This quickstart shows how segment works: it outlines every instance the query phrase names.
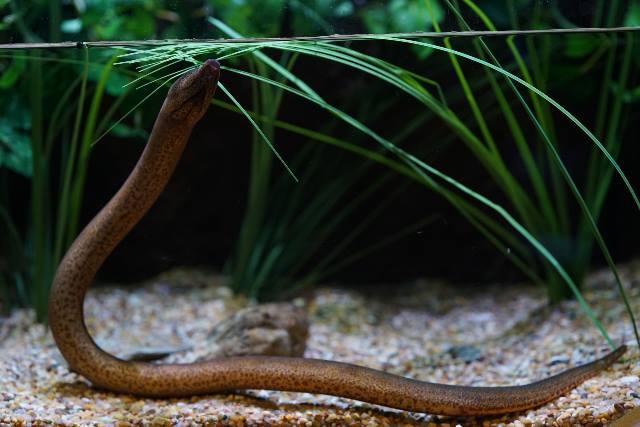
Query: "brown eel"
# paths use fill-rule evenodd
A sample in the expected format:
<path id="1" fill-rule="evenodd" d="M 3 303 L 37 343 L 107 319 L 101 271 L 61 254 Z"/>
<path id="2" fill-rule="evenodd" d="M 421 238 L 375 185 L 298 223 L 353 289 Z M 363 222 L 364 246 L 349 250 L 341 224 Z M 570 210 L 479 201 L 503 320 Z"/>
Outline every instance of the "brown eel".
<path id="1" fill-rule="evenodd" d="M 170 89 L 157 118 L 147 144 L 136 166 L 118 192 L 82 231 L 61 261 L 50 292 L 49 321 L 57 345 L 72 370 L 87 378 L 97 387 L 117 392 L 149 397 L 178 397 L 245 389 L 263 389 L 328 394 L 409 411 L 449 415 L 485 415 L 520 411 L 541 405 L 562 395 L 609 366 L 625 352 L 624 345 L 600 359 L 537 382 L 525 385 L 500 387 L 471 387 L 439 384 L 419 381 L 347 363 L 301 358 L 257 356 L 230 357 L 190 364 L 157 364 L 121 360 L 101 350 L 88 333 L 84 321 L 83 302 L 87 291 L 103 261 L 154 203 L 172 174 L 194 126 L 205 113 L 217 86 L 221 67 L 216 60 L 207 60 L 197 69 L 179 78 Z"/>

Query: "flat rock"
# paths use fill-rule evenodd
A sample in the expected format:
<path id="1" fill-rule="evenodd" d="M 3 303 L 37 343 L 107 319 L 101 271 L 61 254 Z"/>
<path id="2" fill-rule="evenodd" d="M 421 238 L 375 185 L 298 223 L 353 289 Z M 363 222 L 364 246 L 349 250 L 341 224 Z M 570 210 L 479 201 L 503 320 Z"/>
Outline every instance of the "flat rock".
<path id="1" fill-rule="evenodd" d="M 207 358 L 251 355 L 286 356 L 303 357 L 309 332 L 309 322 L 306 312 L 301 308 L 289 303 L 273 303 L 252 306 L 242 309 L 227 319 L 216 325 L 207 338 L 214 343 L 215 350 Z"/>

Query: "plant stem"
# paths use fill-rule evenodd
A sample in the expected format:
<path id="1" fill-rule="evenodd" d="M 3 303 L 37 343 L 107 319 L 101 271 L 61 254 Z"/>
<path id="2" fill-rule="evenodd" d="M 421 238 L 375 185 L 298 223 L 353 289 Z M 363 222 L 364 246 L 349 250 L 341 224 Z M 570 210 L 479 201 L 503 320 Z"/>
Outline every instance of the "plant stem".
<path id="1" fill-rule="evenodd" d="M 42 64 L 39 60 L 35 59 L 28 64 L 30 69 L 28 81 L 30 88 L 31 120 L 31 140 L 33 168 L 31 199 L 31 242 L 33 250 L 31 281 L 31 305 L 35 308 L 37 321 L 41 322 L 45 321 L 46 317 L 48 282 L 50 267 L 49 253 L 50 254 L 48 225 L 50 219 L 46 202 L 48 191 L 47 179 L 48 171 L 48 160 L 45 156 L 43 144 L 43 104 L 44 100 L 42 68 Z M 34 51 L 34 55 L 39 55 L 40 51 Z"/>

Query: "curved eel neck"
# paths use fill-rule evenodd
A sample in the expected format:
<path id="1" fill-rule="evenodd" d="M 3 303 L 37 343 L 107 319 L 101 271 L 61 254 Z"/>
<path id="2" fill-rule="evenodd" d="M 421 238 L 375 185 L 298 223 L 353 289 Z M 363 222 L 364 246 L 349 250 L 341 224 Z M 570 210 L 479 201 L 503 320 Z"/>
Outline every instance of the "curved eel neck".
<path id="1" fill-rule="evenodd" d="M 201 363 L 161 365 L 120 360 L 100 349 L 89 335 L 84 322 L 83 305 L 86 292 L 99 268 L 111 252 L 154 203 L 172 174 L 195 124 L 206 110 L 217 84 L 219 69 L 217 62 L 209 60 L 194 72 L 176 82 L 169 93 L 155 123 L 147 145 L 135 168 L 117 193 L 77 237 L 60 264 L 50 292 L 49 321 L 56 343 L 72 370 L 88 378 L 95 386 L 117 392 L 153 397 L 171 397 L 207 394 L 238 389 L 264 389 L 329 394 L 410 411 L 450 415 L 485 415 L 525 410 L 553 400 L 610 365 L 625 352 L 624 346 L 600 359 L 528 385 L 507 387 L 465 387 L 422 382 L 351 364 L 312 359 L 257 356 L 224 358 Z"/>

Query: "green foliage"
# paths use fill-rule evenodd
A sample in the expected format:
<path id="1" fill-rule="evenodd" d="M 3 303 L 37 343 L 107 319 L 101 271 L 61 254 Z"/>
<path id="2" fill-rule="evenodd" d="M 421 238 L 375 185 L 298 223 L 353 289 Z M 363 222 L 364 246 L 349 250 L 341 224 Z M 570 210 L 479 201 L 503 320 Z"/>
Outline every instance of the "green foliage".
<path id="1" fill-rule="evenodd" d="M 0 90 L 5 90 L 10 88 L 14 86 L 17 80 L 25 69 L 25 60 L 22 58 L 15 58 L 14 60 L 10 61 L 8 65 L 2 70 L 2 74 L 0 76 Z"/>
<path id="2" fill-rule="evenodd" d="M 509 201 L 508 209 L 492 201 L 389 141 L 352 116 L 328 104 L 299 77 L 280 67 L 270 66 L 283 81 L 225 66 L 227 72 L 236 73 L 287 91 L 317 104 L 351 126 L 372 138 L 410 169 L 408 175 L 447 198 L 498 248 L 507 248 L 508 257 L 527 274 L 547 284 L 550 298 L 556 300 L 571 292 L 578 300 L 586 313 L 607 339 L 607 335 L 579 291 L 579 287 L 586 264 L 580 265 L 584 258 L 566 258 L 566 254 L 584 250 L 584 239 L 597 243 L 613 272 L 635 329 L 635 322 L 609 252 L 596 224 L 595 207 L 577 186 L 555 147 L 550 108 L 555 108 L 577 126 L 593 144 L 592 152 L 610 174 L 616 173 L 623 180 L 635 202 L 640 207 L 636 194 L 609 151 L 600 139 L 567 110 L 533 84 L 533 77 L 511 39 L 506 42 L 524 79 L 508 71 L 481 40 L 475 41 L 476 57 L 454 49 L 447 40 L 444 47 L 431 43 L 382 35 L 370 37 L 374 40 L 384 40 L 437 50 L 448 53 L 474 120 L 462 121 L 451 107 L 432 95 L 423 84 L 426 79 L 392 64 L 349 48 L 329 43 L 280 42 L 244 43 L 233 45 L 238 54 L 261 54 L 256 48 L 307 55 L 340 63 L 371 75 L 390 84 L 420 102 L 446 123 L 468 148 L 492 177 Z M 507 92 L 492 73 L 486 75 L 498 102 L 499 110 L 508 124 L 518 151 L 527 169 L 534 192 L 528 192 L 503 161 L 502 146 L 493 135 L 491 128 L 477 102 L 466 71 L 459 62 L 459 58 L 472 61 L 507 78 Z M 178 50 L 182 56 L 195 52 L 199 54 L 217 55 L 220 50 L 229 51 L 229 45 L 203 44 L 154 49 L 153 56 L 171 55 Z M 509 93 L 523 106 L 537 133 L 544 150 L 532 148 L 508 98 Z M 577 247 L 569 240 L 560 240 L 558 245 L 552 238 L 569 236 L 576 231 L 575 223 L 567 220 L 568 205 L 574 197 L 582 213 L 583 229 L 578 231 Z M 279 248 L 256 265 L 273 270 L 283 248 Z M 485 206 L 505 221 L 508 227 L 486 215 L 468 202 L 467 198 Z M 633 42 L 628 41 L 620 70 L 623 76 L 627 71 Z M 464 2 L 492 29 L 490 20 L 470 0 Z M 594 49 L 590 47 L 568 52 L 578 58 L 588 56 Z M 542 169 L 551 171 L 551 186 L 547 186 L 542 179 Z M 525 87 L 532 102 L 533 109 L 514 83 Z M 458 13 L 457 6 L 449 2 L 452 12 Z M 257 244 L 252 255 L 262 252 Z M 598 184 L 599 194 L 603 194 L 603 184 Z M 467 23 L 458 15 L 464 30 Z M 531 246 L 519 244 L 521 238 Z M 219 21 L 212 21 L 216 25 L 223 27 Z M 468 127 L 474 121 L 477 128 Z M 370 152 L 364 155 L 374 158 Z"/>
<path id="3" fill-rule="evenodd" d="M 130 62 L 139 62 L 144 84 L 159 84 L 169 76 L 161 74 L 166 64 L 184 61 L 197 64 L 199 55 L 219 57 L 227 73 L 252 80 L 252 109 L 244 108 L 221 82 L 220 90 L 231 102 L 214 102 L 244 115 L 256 130 L 252 145 L 252 172 L 244 221 L 235 252 L 228 265 L 237 289 L 255 297 L 273 296 L 317 279 L 350 259 L 347 248 L 355 236 L 341 236 L 330 254 L 323 245 L 339 228 L 334 219 L 347 217 L 358 205 L 339 201 L 363 173 L 357 167 L 341 175 L 342 188 L 320 178 L 323 167 L 331 162 L 330 150 L 306 151 L 293 159 L 293 172 L 276 151 L 276 127 L 344 149 L 408 178 L 445 198 L 527 277 L 546 286 L 552 302 L 573 295 L 604 336 L 608 336 L 579 291 L 595 244 L 613 271 L 632 322 L 636 325 L 612 258 L 597 224 L 613 176 L 622 179 L 636 204 L 637 196 L 617 163 L 626 116 L 640 94 L 634 74 L 640 66 L 637 41 L 633 35 L 601 35 L 543 36 L 517 40 L 510 38 L 487 44 L 481 38 L 468 41 L 442 40 L 442 44 L 384 36 L 371 37 L 380 46 L 407 47 L 420 59 L 448 58 L 451 67 L 435 77 L 407 69 L 350 46 L 327 43 L 281 43 L 171 45 L 145 51 L 132 48 Z M 243 0 L 209 2 L 214 16 L 206 21 L 228 36 L 236 37 L 231 27 L 247 36 L 275 36 L 285 29 L 297 35 L 333 32 L 334 24 L 345 22 L 378 33 L 439 29 L 445 14 L 461 29 L 495 29 L 496 24 L 511 28 L 541 28 L 572 24 L 555 2 L 497 0 L 482 2 L 482 7 L 470 0 L 411 0 L 373 1 L 362 4 L 338 0 L 294 0 L 257 3 Z M 399 138 L 385 137 L 370 126 L 376 116 L 370 109 L 374 94 L 365 94 L 359 102 L 365 114 L 351 114 L 328 103 L 292 70 L 300 55 L 328 61 L 373 78 L 418 103 L 425 113 L 416 126 L 424 125 L 426 118 L 446 124 L 452 137 L 461 142 L 494 183 L 504 203 L 499 204 L 434 166 L 431 157 L 419 156 L 424 140 L 398 147 L 405 129 L 384 129 Z M 108 129 L 119 135 L 141 135 L 144 131 L 121 122 L 97 121 L 96 109 L 104 92 L 119 99 L 127 93 L 123 73 L 112 73 L 110 61 L 105 66 L 83 65 L 84 79 L 75 83 L 85 94 L 88 81 L 95 90 L 89 105 L 83 101 L 66 121 L 74 122 L 71 149 L 63 176 L 57 226 L 35 214 L 32 219 L 33 253 L 45 261 L 50 250 L 54 261 L 76 230 L 77 210 L 80 205 L 89 143 Z M 139 38 L 192 36 L 194 25 L 180 7 L 172 10 L 159 1 L 87 2 L 86 9 L 60 23 L 60 29 L 75 37 Z M 43 82 L 31 63 L 31 126 L 20 126 L 18 119 L 0 123 L 0 164 L 15 171 L 26 157 L 25 143 L 8 146 L 16 133 L 24 133 L 30 140 L 34 191 L 45 194 L 41 144 L 44 120 L 38 94 Z M 284 93 L 313 103 L 331 114 L 326 130 L 306 129 L 277 119 Z M 560 127 L 572 122 L 583 135 L 590 157 L 584 182 L 577 182 L 565 165 Z M 620 20 L 632 26 L 638 12 L 636 1 L 623 11 L 619 1 L 598 1 L 595 7 L 593 26 L 613 26 Z M 563 97 L 594 97 L 594 124 L 588 127 L 554 99 L 556 92 Z M 27 65 L 14 58 L 0 79 L 0 86 L 12 87 Z M 345 140 L 332 135 L 337 123 L 347 124 L 355 133 Z M 53 263 L 50 259 L 34 277 L 46 277 Z M 1 225 L 7 230 L 15 229 L 5 212 Z M 32 209 L 36 212 L 47 211 L 34 196 Z M 299 171 L 304 183 L 295 184 L 290 175 Z M 273 152 L 286 168 L 272 166 Z M 32 12 L 22 12 L 22 21 L 33 20 Z M 523 171 L 512 168 L 514 155 Z M 20 281 L 16 280 L 14 295 L 20 295 Z M 3 274 L 2 281 L 13 280 L 11 274 Z M 34 35 L 23 30 L 25 40 Z M 439 82 L 448 84 L 444 92 Z"/>
<path id="4" fill-rule="evenodd" d="M 439 4 L 435 2 L 431 10 L 426 10 L 424 0 L 392 0 L 390 1 L 381 1 L 373 2 L 362 12 L 363 20 L 367 28 L 368 32 L 379 34 L 388 33 L 402 33 L 418 31 L 430 31 L 433 27 L 433 22 L 440 22 L 445 14 Z"/>
<path id="5" fill-rule="evenodd" d="M 355 183 L 362 178 L 365 168 L 345 168 L 338 179 L 331 178 L 335 172 L 335 155 L 326 155 L 325 150 L 313 149 L 302 150 L 294 162 L 299 166 L 304 165 L 304 176 L 301 183 L 274 149 L 274 126 L 283 93 L 283 87 L 274 87 L 259 80 L 253 86 L 254 115 L 259 116 L 263 124 L 262 129 L 222 85 L 223 92 L 249 120 L 256 130 L 252 143 L 251 172 L 247 205 L 234 256 L 229 261 L 226 269 L 231 275 L 233 289 L 252 298 L 265 299 L 281 298 L 324 277 L 330 270 L 330 264 L 342 257 L 349 248 L 349 242 L 365 230 L 364 225 L 376 218 L 373 214 L 348 236 L 338 237 L 338 228 L 366 198 L 361 196 L 347 202 L 349 191 L 353 192 Z M 266 81 L 275 70 L 281 84 L 286 78 L 297 79 L 291 72 L 296 57 L 285 54 L 279 64 L 260 52 L 252 52 L 255 59 L 248 62 Z M 283 164 L 289 176 L 281 176 L 275 184 L 271 185 L 272 151 Z M 213 24 L 235 38 L 240 35 L 219 20 Z M 325 242 L 331 238 L 334 243 L 333 249 L 326 249 Z M 323 166 L 331 162 L 334 166 L 329 172 Z"/>
<path id="6" fill-rule="evenodd" d="M 606 146 L 580 122 L 538 90 L 531 87 L 532 77 L 512 44 L 512 50 L 523 74 L 528 82 L 521 81 L 537 95 L 547 100 L 548 104 L 539 104 L 536 96 L 532 96 L 535 114 L 510 81 L 510 86 L 534 123 L 547 148 L 556 206 L 555 213 L 549 198 L 542 192 L 541 209 L 547 212 L 542 223 L 537 225 L 523 215 L 523 219 L 528 228 L 534 232 L 538 228 L 541 235 L 571 236 L 575 232 L 575 240 L 563 240 L 560 245 L 547 238 L 547 245 L 557 253 L 566 264 L 575 282 L 580 285 L 588 267 L 593 243 L 596 242 L 614 275 L 619 290 L 628 312 L 637 339 L 640 344 L 640 339 L 633 314 L 626 296 L 616 267 L 596 223 L 614 168 L 623 180 L 639 210 L 640 204 L 634 191 L 609 150 L 615 155 L 619 152 L 620 142 L 613 133 L 606 134 L 607 142 Z M 554 133 L 548 105 L 556 107 L 576 124 L 594 142 L 584 193 L 584 197 L 564 165 L 552 141 Z M 565 55 L 570 58 L 580 58 L 602 49 L 609 49 L 609 66 L 606 73 L 611 73 L 615 51 L 615 43 L 608 43 L 607 38 L 597 50 L 594 37 L 570 38 L 565 48 Z M 568 292 L 557 275 L 558 271 L 548 271 L 546 281 L 550 299 L 556 301 L 566 296 Z M 569 202 L 562 185 L 566 183 L 578 203 L 583 214 L 577 227 L 570 223 L 567 216 Z M 619 81 L 624 85 L 628 78 L 633 39 L 628 33 L 620 67 Z M 599 119 L 603 119 L 607 103 L 611 75 L 606 75 L 601 91 Z M 612 105 L 609 130 L 614 130 L 618 124 L 621 104 L 619 97 Z M 532 55 L 534 70 L 549 69 L 549 64 L 541 64 L 532 43 L 535 39 L 529 39 L 529 50 Z M 464 4 L 476 12 L 490 30 L 494 27 L 471 0 L 463 0 Z M 495 64 L 500 65 L 484 42 L 480 40 L 475 44 L 479 54 L 488 53 Z M 617 12 L 615 6 L 608 11 L 607 25 L 611 25 Z M 459 20 L 468 28 L 457 7 L 447 0 Z M 576 289 L 569 283 L 573 293 L 580 299 Z M 601 199 L 594 203 L 594 190 Z M 596 168 L 596 163 L 605 164 L 604 169 Z M 521 131 L 514 133 L 516 141 Z M 605 154 L 605 162 L 598 150 Z M 604 122 L 600 120 L 597 129 Z M 539 71 L 535 77 L 541 78 Z M 565 182 L 559 179 L 558 172 Z M 499 89 L 493 88 L 497 95 Z M 466 98 L 472 99 L 469 93 Z M 602 130 L 595 129 L 600 134 Z"/>
<path id="7" fill-rule="evenodd" d="M 250 36 L 261 37 L 275 36 L 279 33 L 286 1 L 284 0 L 268 0 L 257 2 L 249 0 L 225 0 L 219 1 L 210 0 L 210 4 L 214 9 L 214 13 L 230 26 L 240 32 Z"/>
<path id="8" fill-rule="evenodd" d="M 419 31 L 430 31 L 444 18 L 444 13 L 438 2 L 434 1 L 431 3 L 429 8 L 425 8 L 425 0 L 390 0 L 392 1 L 374 2 L 362 11 L 361 15 L 366 28 L 368 32 L 376 34 L 393 33 L 405 33 Z M 431 53 L 430 49 L 421 48 L 416 46 L 413 50 L 415 55 L 420 59 L 424 59 Z"/>
<path id="9" fill-rule="evenodd" d="M 640 2 L 636 1 L 630 1 L 627 12 L 624 21 L 623 25 L 631 27 L 636 27 L 640 26 Z"/>
<path id="10" fill-rule="evenodd" d="M 111 73 L 114 57 L 95 55 L 102 64 L 89 64 L 88 51 L 84 50 L 80 59 L 73 58 L 76 52 L 65 58 L 48 55 L 36 50 L 29 55 L 18 52 L 5 56 L 12 64 L 24 64 L 12 80 L 12 85 L 4 88 L 0 95 L 6 101 L 1 104 L 0 133 L 0 185 L 4 190 L 0 205 L 0 228 L 6 231 L 9 259 L 0 263 L 0 276 L 4 290 L 4 299 L 12 304 L 29 305 L 35 308 L 38 320 L 45 321 L 48 290 L 56 267 L 64 251 L 76 235 L 90 147 L 99 132 L 115 113 L 114 108 L 101 115 L 102 97 L 105 91 L 123 95 L 122 83 L 129 81 L 121 75 Z M 18 228 L 15 223 L 22 222 L 25 214 L 8 203 L 13 192 L 8 182 L 17 180 L 4 171 L 12 171 L 31 181 L 29 219 L 24 230 Z M 45 86 L 45 82 L 55 82 L 62 84 Z M 44 66 L 49 62 L 57 63 L 57 66 Z"/>
<path id="11" fill-rule="evenodd" d="M 4 97 L 5 102 L 0 107 L 0 168 L 4 167 L 12 171 L 27 177 L 32 177 L 32 153 L 30 145 L 29 131 L 31 127 L 31 119 L 29 110 L 23 103 L 22 99 L 18 93 L 13 92 Z"/>
<path id="12" fill-rule="evenodd" d="M 78 8 L 78 17 L 67 19 L 61 23 L 61 31 L 68 35 L 80 35 L 91 40 L 142 39 L 163 35 L 156 32 L 156 28 L 154 16 L 162 9 L 162 2 L 145 0 L 136 0 L 124 2 L 117 0 L 103 0 L 99 1 L 90 1 Z"/>
<path id="13" fill-rule="evenodd" d="M 588 34 L 576 34 L 574 35 L 567 35 L 564 53 L 566 57 L 574 59 L 579 59 L 591 54 L 602 46 L 604 36 Z"/>

